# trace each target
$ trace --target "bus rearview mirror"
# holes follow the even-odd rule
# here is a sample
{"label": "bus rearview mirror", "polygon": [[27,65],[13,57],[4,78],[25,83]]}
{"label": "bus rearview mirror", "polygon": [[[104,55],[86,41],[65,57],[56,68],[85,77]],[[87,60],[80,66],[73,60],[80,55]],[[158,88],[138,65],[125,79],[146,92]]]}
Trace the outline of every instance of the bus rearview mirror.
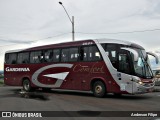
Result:
{"label": "bus rearview mirror", "polygon": [[147,54],[152,56],[155,57],[156,63],[157,65],[159,63],[159,59],[157,55],[156,54],[151,52],[147,52]]}
{"label": "bus rearview mirror", "polygon": [[134,55],[134,61],[138,61],[138,56],[139,58],[138,52],[136,50],[129,48],[123,47],[120,49],[126,50],[130,52]]}

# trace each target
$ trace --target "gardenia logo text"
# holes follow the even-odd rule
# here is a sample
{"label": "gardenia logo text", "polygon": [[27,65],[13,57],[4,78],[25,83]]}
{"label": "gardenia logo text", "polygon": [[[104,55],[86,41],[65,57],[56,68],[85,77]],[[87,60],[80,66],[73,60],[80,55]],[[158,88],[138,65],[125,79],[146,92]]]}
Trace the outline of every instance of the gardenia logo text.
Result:
{"label": "gardenia logo text", "polygon": [[8,72],[13,72],[11,71],[17,72],[21,72],[22,71],[27,72],[25,71],[30,71],[30,69],[28,68],[14,68],[6,67],[5,71],[6,70]]}

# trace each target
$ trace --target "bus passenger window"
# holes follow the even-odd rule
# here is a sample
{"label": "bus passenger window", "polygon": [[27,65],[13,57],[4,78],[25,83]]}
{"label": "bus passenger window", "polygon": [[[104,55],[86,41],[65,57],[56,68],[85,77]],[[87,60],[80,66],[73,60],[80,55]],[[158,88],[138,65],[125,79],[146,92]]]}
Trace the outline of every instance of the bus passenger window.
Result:
{"label": "bus passenger window", "polygon": [[118,45],[112,44],[106,44],[106,50],[105,50],[114,68],[115,67],[117,69],[118,69],[117,58],[117,53]]}
{"label": "bus passenger window", "polygon": [[45,50],[44,53],[44,62],[52,62],[53,58],[53,51],[51,50]]}
{"label": "bus passenger window", "polygon": [[68,48],[66,49],[62,49],[61,56],[61,62],[68,62],[69,61],[68,57],[69,59],[69,49]]}
{"label": "bus passenger window", "polygon": [[82,47],[80,50],[80,61],[87,61],[88,51],[88,47]]}
{"label": "bus passenger window", "polygon": [[53,49],[53,62],[59,62],[60,56],[60,50],[59,49],[55,49],[54,51]]}
{"label": "bus passenger window", "polygon": [[89,52],[88,61],[97,61],[101,60],[101,56],[99,51],[97,47],[95,46],[90,46],[89,48]]}
{"label": "bus passenger window", "polygon": [[18,53],[18,57],[17,62],[18,64],[22,64],[29,63],[29,53],[27,52],[23,53]]}
{"label": "bus passenger window", "polygon": [[42,63],[43,61],[43,56],[42,51],[33,51],[35,52],[31,52],[30,57],[30,63]]}
{"label": "bus passenger window", "polygon": [[98,61],[102,59],[102,58],[98,49],[96,46],[88,46],[86,47],[82,47],[80,50],[80,60],[83,61]]}
{"label": "bus passenger window", "polygon": [[5,58],[5,62],[8,64],[16,64],[17,62],[16,63],[17,58],[17,54],[15,53],[9,53],[11,54],[6,54]]}
{"label": "bus passenger window", "polygon": [[79,56],[78,49],[79,48],[70,48],[69,51],[69,62],[73,62],[77,61]]}

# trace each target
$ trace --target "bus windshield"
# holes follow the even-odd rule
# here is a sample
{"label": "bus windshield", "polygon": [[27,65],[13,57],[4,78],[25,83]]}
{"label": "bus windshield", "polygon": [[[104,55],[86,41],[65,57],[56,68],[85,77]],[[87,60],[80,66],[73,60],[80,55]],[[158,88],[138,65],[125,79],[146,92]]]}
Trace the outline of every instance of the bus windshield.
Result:
{"label": "bus windshield", "polygon": [[153,77],[153,75],[152,71],[148,62],[148,58],[146,53],[144,49],[133,47],[121,45],[115,44],[102,44],[102,48],[103,47],[111,62],[114,68],[116,68],[119,72],[123,72],[123,73],[135,75],[144,78],[148,78],[148,79]]}
{"label": "bus windshield", "polygon": [[136,75],[140,77],[147,78],[152,78],[153,76],[152,70],[151,69],[147,60],[147,55],[145,51],[145,50],[138,49],[134,48],[138,53],[138,60],[136,61],[134,61],[134,70]]}

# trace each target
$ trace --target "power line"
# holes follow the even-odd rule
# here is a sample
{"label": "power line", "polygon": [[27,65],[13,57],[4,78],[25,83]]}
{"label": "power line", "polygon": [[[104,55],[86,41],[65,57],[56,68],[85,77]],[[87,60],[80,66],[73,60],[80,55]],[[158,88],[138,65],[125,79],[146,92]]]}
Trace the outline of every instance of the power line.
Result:
{"label": "power line", "polygon": [[81,32],[77,32],[75,33],[82,34],[120,34],[131,33],[144,32],[157,31],[159,31],[160,29],[152,29],[150,30],[141,30],[137,31],[123,32],[115,32],[101,33],[89,33]]}
{"label": "power line", "polygon": [[70,34],[72,32],[66,32],[68,33],[64,33],[53,36],[50,36],[48,37],[35,40],[31,41],[34,42],[39,41],[52,38],[62,36],[66,34]]}
{"label": "power line", "polygon": [[[30,41],[28,42],[26,42],[22,43],[24,42],[17,43],[17,42],[14,44],[4,45],[0,46],[1,47],[12,46],[13,45],[22,44],[31,43],[39,41],[48,39],[56,37],[62,36],[66,34],[70,34],[70,32],[66,33],[63,33],[58,35],[52,36],[51,36],[44,38],[39,39]],[[1,41],[6,41],[4,40],[0,40]],[[12,42],[11,40],[10,42]],[[17,41],[17,40],[16,39],[16,41]],[[7,42],[8,42],[8,41],[7,40]],[[14,41],[13,40],[13,42],[14,42]]]}
{"label": "power line", "polygon": [[[44,39],[49,39],[50,38],[61,36],[65,34],[69,34],[71,32],[59,34],[54,36],[49,36],[49,37],[41,38],[42,39],[32,40],[32,41],[28,41],[26,42],[25,40],[24,43],[31,43],[31,42],[39,41]],[[0,38],[0,41],[6,41],[6,42],[14,42],[14,41],[17,43],[17,42],[22,42],[20,40],[13,40],[13,39],[12,40],[9,40],[9,39],[2,39],[2,38]],[[22,43],[23,43],[23,42]]]}
{"label": "power line", "polygon": [[[148,30],[150,29],[146,30],[133,31],[127,32],[115,32],[101,33],[91,33],[87,32],[89,33],[81,32],[76,32],[74,33],[81,34],[120,34],[131,33],[144,32],[148,32],[152,31],[150,32],[155,31],[159,31],[160,29],[158,28],[156,29],[152,29]],[[68,33],[63,33],[58,35],[52,36],[51,36],[44,38],[39,39],[27,42],[18,43],[7,45],[0,46],[1,47],[10,46],[19,44],[23,44],[35,42],[48,39],[55,37],[57,37],[62,36],[66,34],[70,34],[72,32],[66,32]],[[6,41],[4,40],[0,40],[1,41]],[[10,42],[12,42],[11,40]]]}

